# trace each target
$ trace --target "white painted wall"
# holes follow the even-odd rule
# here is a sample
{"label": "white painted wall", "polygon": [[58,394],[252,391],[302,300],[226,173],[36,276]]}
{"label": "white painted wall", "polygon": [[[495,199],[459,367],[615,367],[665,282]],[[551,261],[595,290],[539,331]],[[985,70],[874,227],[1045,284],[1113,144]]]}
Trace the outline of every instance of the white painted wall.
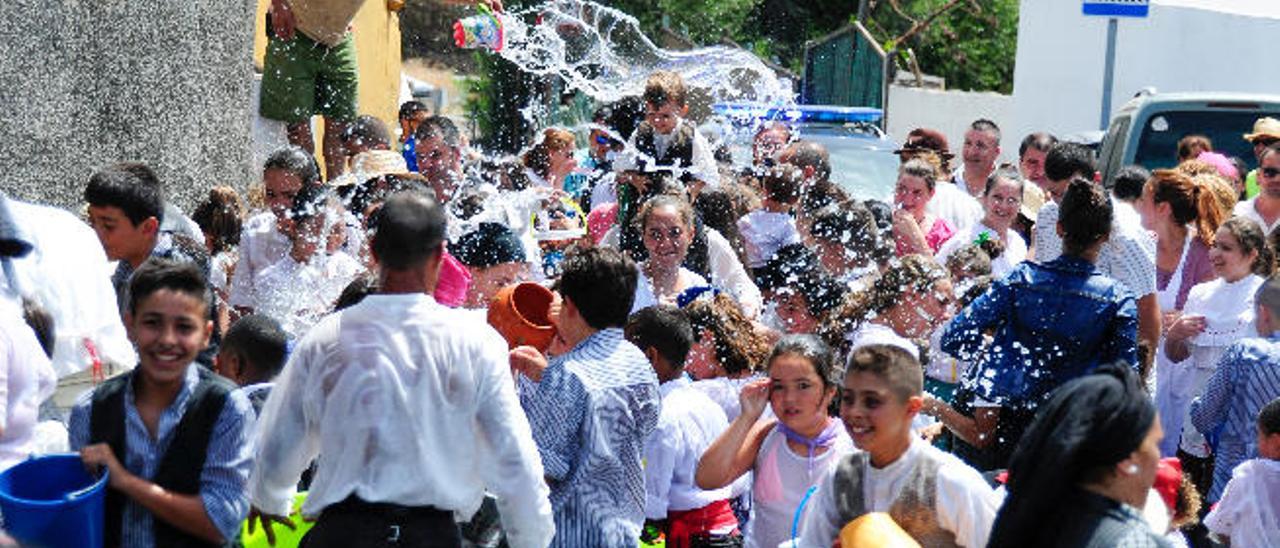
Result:
{"label": "white painted wall", "polygon": [[[990,119],[1003,129],[1009,126],[1014,120],[1013,97],[992,92],[943,91],[898,86],[890,86],[887,114],[888,132],[897,143],[904,142],[908,133],[915,128],[924,127],[938,130],[946,136],[953,153],[959,158],[965,132],[973,121],[980,118]],[[1021,136],[1003,130],[1001,159],[1014,159]]]}
{"label": "white painted wall", "polygon": [[[1229,91],[1280,94],[1280,58],[1276,57],[1274,43],[1280,32],[1280,0],[1153,0],[1148,19],[1119,19],[1112,112],[1121,108],[1137,90],[1150,86],[1162,92],[1189,91]],[[1022,0],[1015,68],[1013,122],[1006,134],[1021,135],[1043,129],[1061,135],[1099,128],[1107,18],[1082,16],[1080,0]]]}

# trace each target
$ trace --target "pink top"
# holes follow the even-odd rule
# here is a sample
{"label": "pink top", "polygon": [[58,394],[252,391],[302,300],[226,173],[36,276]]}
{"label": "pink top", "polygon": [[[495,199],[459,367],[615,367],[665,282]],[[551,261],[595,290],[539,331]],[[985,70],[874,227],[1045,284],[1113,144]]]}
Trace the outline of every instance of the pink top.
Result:
{"label": "pink top", "polygon": [[[956,231],[945,219],[938,217],[925,235],[925,240],[930,249],[932,254],[936,254],[944,243],[952,237]],[[896,244],[896,249],[898,256],[906,255],[908,251],[902,242],[898,241]]]}
{"label": "pink top", "polygon": [[[1200,239],[1193,236],[1186,253],[1186,257],[1182,257],[1183,265],[1178,293],[1176,299],[1175,309],[1181,311],[1193,286],[1212,279],[1215,277],[1212,264],[1209,259],[1209,248]],[[1174,272],[1157,269],[1157,289],[1163,291],[1168,287],[1172,280]]]}

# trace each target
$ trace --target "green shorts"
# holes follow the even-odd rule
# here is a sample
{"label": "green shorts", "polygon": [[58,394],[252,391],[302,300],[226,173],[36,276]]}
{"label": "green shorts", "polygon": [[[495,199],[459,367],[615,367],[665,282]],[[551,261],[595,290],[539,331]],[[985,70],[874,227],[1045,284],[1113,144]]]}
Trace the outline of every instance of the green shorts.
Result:
{"label": "green shorts", "polygon": [[350,121],[357,117],[357,66],[354,42],[350,32],[338,45],[327,47],[314,41],[300,32],[296,32],[293,40],[285,41],[273,38],[269,39],[264,62],[264,71],[261,88],[259,113],[265,118],[294,123],[308,120],[312,115],[319,114],[336,121]]}

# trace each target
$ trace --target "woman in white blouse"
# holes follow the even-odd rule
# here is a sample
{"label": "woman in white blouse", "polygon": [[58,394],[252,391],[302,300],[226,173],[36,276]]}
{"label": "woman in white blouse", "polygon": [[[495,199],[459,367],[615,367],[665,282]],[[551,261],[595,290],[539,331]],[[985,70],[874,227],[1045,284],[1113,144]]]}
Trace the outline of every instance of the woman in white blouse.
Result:
{"label": "woman in white blouse", "polygon": [[984,216],[980,222],[960,232],[943,243],[935,257],[939,264],[946,264],[948,258],[956,251],[983,238],[999,239],[1004,251],[991,261],[991,275],[997,279],[1004,276],[1015,266],[1027,258],[1027,244],[1011,227],[1020,212],[1023,194],[1023,180],[1013,168],[1002,168],[993,172],[987,180],[984,193],[980,200],[984,210]]}
{"label": "woman in white blouse", "polygon": [[[1192,479],[1198,479],[1194,465],[1210,456],[1209,444],[1187,419],[1191,402],[1202,392],[1219,359],[1233,341],[1256,334],[1254,293],[1273,269],[1273,255],[1258,224],[1248,218],[1236,217],[1226,221],[1217,231],[1209,256],[1217,279],[1197,285],[1190,290],[1182,314],[1168,329],[1164,350],[1171,363],[1168,376],[1159,380],[1161,384],[1168,383],[1169,396],[1160,410],[1160,417],[1166,434],[1161,444],[1162,454],[1172,454],[1176,449]],[[1205,480],[1211,469],[1205,469]]]}

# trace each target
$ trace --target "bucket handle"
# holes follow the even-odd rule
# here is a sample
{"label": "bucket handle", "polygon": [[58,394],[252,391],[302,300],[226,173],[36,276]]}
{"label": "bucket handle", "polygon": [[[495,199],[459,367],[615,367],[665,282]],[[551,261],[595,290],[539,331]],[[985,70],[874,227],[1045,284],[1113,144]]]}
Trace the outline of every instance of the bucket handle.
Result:
{"label": "bucket handle", "polygon": [[104,468],[102,472],[102,476],[96,479],[94,482],[87,486],[78,490],[68,493],[64,497],[65,502],[71,502],[77,500],[86,496],[99,487],[101,483],[109,478],[109,471]]}

